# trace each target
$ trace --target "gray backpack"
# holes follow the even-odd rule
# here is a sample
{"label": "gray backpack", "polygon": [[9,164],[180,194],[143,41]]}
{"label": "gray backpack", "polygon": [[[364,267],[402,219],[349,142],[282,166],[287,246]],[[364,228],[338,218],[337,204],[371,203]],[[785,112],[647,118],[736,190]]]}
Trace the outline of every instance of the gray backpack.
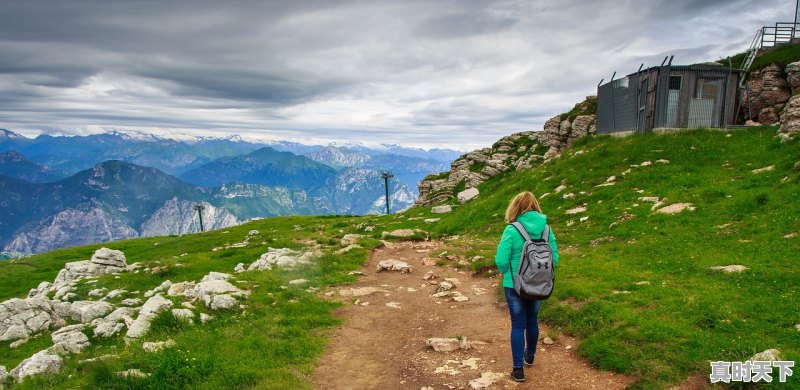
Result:
{"label": "gray backpack", "polygon": [[541,238],[533,240],[520,222],[511,223],[513,224],[525,240],[520,261],[519,268],[515,277],[512,270],[512,275],[514,282],[514,288],[521,298],[529,300],[543,300],[549,298],[553,291],[555,278],[552,249],[549,243],[550,230],[549,225],[545,225]]}

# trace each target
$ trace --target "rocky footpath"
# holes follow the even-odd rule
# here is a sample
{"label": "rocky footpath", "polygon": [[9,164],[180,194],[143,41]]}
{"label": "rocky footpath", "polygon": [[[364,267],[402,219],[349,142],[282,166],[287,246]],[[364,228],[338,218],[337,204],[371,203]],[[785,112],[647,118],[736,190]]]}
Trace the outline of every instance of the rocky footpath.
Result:
{"label": "rocky footpath", "polygon": [[[236,279],[233,275],[221,272],[210,272],[199,281],[183,281],[174,283],[168,279],[147,292],[95,288],[80,294],[95,285],[99,277],[108,276],[119,278],[125,273],[149,272],[155,275],[163,271],[164,266],[142,267],[139,263],[129,264],[123,252],[102,247],[88,260],[66,263],[52,282],[43,282],[29,292],[27,298],[13,298],[0,303],[0,341],[9,342],[12,349],[27,342],[29,338],[50,332],[51,346],[34,354],[9,371],[0,365],[0,385],[9,380],[19,382],[30,376],[58,373],[62,369],[65,357],[81,353],[92,346],[92,341],[122,335],[126,344],[132,343],[146,335],[154,318],[167,310],[178,319],[193,325],[198,317],[202,324],[214,318],[205,311],[242,310],[250,292],[235,285]],[[268,252],[248,266],[248,270],[270,269],[274,267],[294,267],[307,264],[320,253],[318,248],[303,252],[282,248],[269,248]],[[145,342],[143,348],[153,351],[174,346],[174,341]],[[247,239],[259,236],[258,231],[251,231]],[[236,268],[240,273],[245,269]]]}
{"label": "rocky footpath", "polygon": [[414,206],[426,206],[443,202],[458,197],[461,204],[477,196],[476,192],[464,193],[504,171],[527,169],[559,156],[562,151],[570,146],[574,140],[596,132],[596,115],[592,114],[595,110],[596,98],[587,96],[586,101],[579,103],[571,112],[558,115],[546,121],[543,130],[538,132],[531,131],[516,133],[502,138],[490,147],[473,151],[463,155],[451,163],[450,171],[428,176],[419,183],[419,196]]}

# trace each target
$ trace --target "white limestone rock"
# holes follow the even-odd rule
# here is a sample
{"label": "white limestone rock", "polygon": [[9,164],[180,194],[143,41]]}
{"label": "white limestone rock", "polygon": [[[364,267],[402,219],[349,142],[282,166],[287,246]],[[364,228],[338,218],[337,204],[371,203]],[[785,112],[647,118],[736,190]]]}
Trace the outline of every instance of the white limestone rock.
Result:
{"label": "white limestone rock", "polygon": [[54,345],[61,345],[66,352],[73,354],[79,353],[91,345],[87,336],[83,332],[85,325],[79,324],[75,325],[66,326],[52,333],[51,337]]}
{"label": "white limestone rock", "polygon": [[27,338],[40,332],[49,329],[53,323],[52,308],[50,302],[41,298],[29,298],[23,299],[14,298],[0,303],[0,341],[10,341]]}
{"label": "white limestone rock", "polygon": [[144,342],[142,346],[145,351],[151,353],[159,351],[168,348],[175,347],[176,343],[173,339],[169,339],[165,341],[148,342]]}
{"label": "white limestone rock", "polygon": [[184,320],[191,322],[193,322],[194,317],[194,313],[190,310],[185,308],[183,309],[177,308],[179,309],[172,309],[171,312],[173,316],[179,319]]}
{"label": "white limestone rock", "polygon": [[123,268],[127,267],[126,259],[124,253],[118,250],[112,250],[104,247],[97,250],[93,255],[90,260],[92,263],[106,266]]}
{"label": "white limestone rock", "polygon": [[107,302],[97,301],[75,301],[77,302],[72,302],[69,313],[72,320],[82,323],[90,323],[95,319],[104,317],[113,310],[113,306]]}
{"label": "white limestone rock", "polygon": [[457,195],[459,202],[463,204],[473,199],[479,195],[479,191],[477,188],[473,187],[460,192]]}
{"label": "white limestone rock", "polygon": [[142,307],[137,318],[127,331],[126,336],[130,338],[138,338],[143,336],[149,329],[151,320],[159,313],[173,306],[173,302],[165,298],[159,294],[156,295],[148,299]]}
{"label": "white limestone rock", "polygon": [[229,279],[232,275],[226,273],[214,272],[213,271],[203,277],[201,281],[202,282],[210,281],[215,280],[225,280]]}
{"label": "white limestone rock", "polygon": [[432,207],[431,212],[435,214],[439,214],[452,212],[452,207],[449,205],[439,205],[441,206],[436,206]]}
{"label": "white limestone rock", "polygon": [[26,378],[32,376],[46,374],[54,374],[59,373],[63,365],[63,359],[59,356],[48,350],[43,350],[24,360],[11,371],[10,374],[13,378],[20,382],[21,382]]}
{"label": "white limestone rock", "polygon": [[388,271],[398,271],[402,273],[408,273],[412,272],[412,267],[407,263],[402,261],[392,259],[382,260],[377,266],[377,271],[380,272],[385,270]]}
{"label": "white limestone rock", "polygon": [[288,248],[273,248],[269,247],[267,252],[261,255],[259,259],[248,266],[247,271],[257,270],[272,269],[273,267],[290,268],[294,268],[311,262],[311,260],[317,256],[315,252],[306,252],[302,253]]}
{"label": "white limestone rock", "polygon": [[441,352],[448,352],[455,351],[459,349],[463,349],[468,350],[471,346],[469,342],[466,337],[460,339],[454,338],[430,338],[426,340],[426,345],[434,349],[434,351]]}

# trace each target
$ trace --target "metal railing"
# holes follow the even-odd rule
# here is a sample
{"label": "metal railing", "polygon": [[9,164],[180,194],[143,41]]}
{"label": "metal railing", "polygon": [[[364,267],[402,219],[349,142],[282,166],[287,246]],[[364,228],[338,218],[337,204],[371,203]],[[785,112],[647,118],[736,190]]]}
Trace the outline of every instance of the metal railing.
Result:
{"label": "metal railing", "polygon": [[761,41],[760,48],[769,47],[773,47],[780,44],[790,42],[792,39],[800,37],[800,23],[792,22],[778,22],[773,26],[765,26],[760,29],[761,37]]}

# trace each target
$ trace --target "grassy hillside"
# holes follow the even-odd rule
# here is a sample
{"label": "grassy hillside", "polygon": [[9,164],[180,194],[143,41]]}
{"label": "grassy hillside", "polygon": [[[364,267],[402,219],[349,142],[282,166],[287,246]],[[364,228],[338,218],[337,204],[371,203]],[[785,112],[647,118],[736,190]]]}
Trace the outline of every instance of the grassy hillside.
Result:
{"label": "grassy hillside", "polygon": [[[283,388],[311,387],[306,378],[325,345],[326,330],[338,323],[330,313],[337,306],[320,293],[329,285],[355,280],[346,272],[359,268],[383,231],[407,227],[419,228],[448,243],[443,261],[493,277],[493,250],[504,226],[502,216],[509,199],[523,189],[543,195],[542,205],[557,236],[562,256],[554,296],[544,304],[540,318],[560,331],[584,338],[577,351],[601,368],[630,373],[639,378],[635,388],[663,388],[681,382],[694,373],[709,373],[708,360],[741,360],[769,348],[779,348],[787,360],[800,360],[800,338],[794,324],[800,323],[797,287],[800,283],[800,143],[779,143],[772,128],[735,132],[697,131],[666,135],[639,135],[626,138],[593,137],[580,140],[560,158],[538,168],[500,175],[480,186],[481,196],[449,214],[431,215],[428,208],[382,217],[274,217],[221,231],[177,237],[160,237],[105,244],[126,253],[129,263],[139,261],[148,266],[167,265],[167,271],[157,274],[144,273],[102,277],[96,286],[145,291],[168,279],[172,281],[197,280],[210,271],[230,272],[238,262],[252,263],[269,247],[303,248],[318,243],[324,254],[314,265],[295,271],[253,271],[239,275],[240,285],[253,291],[243,312],[213,313],[214,321],[189,327],[164,314],[144,341],[174,338],[179,346],[154,354],[145,353],[138,342],[125,346],[121,337],[99,342],[90,351],[68,359],[66,369],[54,377],[30,379],[17,388],[59,387],[170,388]],[[51,281],[64,262],[87,259],[98,245],[49,252],[20,261],[0,263],[0,300],[22,295],[43,280]],[[9,368],[51,343],[44,334],[13,350],[0,341],[0,364]],[[664,206],[680,202],[690,202],[697,209],[668,216],[651,211],[652,204],[638,199],[647,195],[665,199]],[[348,232],[366,235],[359,243],[366,248],[336,255],[340,238]],[[260,237],[247,247],[212,251],[214,247],[241,241],[252,228],[260,231]],[[154,374],[146,379],[122,379],[112,373],[135,367]],[[708,269],[711,265],[746,265],[748,270],[734,275]],[[113,353],[119,358],[93,363],[80,363],[84,358]],[[588,211],[569,216],[564,212],[582,204]],[[306,278],[310,284],[290,286],[288,280]],[[616,176],[615,185],[599,187],[611,176]],[[800,385],[797,375],[790,378],[791,387]],[[771,166],[772,170],[756,173],[751,170]],[[442,218],[428,225],[421,218]],[[560,185],[567,186],[560,194],[553,191]]]}

